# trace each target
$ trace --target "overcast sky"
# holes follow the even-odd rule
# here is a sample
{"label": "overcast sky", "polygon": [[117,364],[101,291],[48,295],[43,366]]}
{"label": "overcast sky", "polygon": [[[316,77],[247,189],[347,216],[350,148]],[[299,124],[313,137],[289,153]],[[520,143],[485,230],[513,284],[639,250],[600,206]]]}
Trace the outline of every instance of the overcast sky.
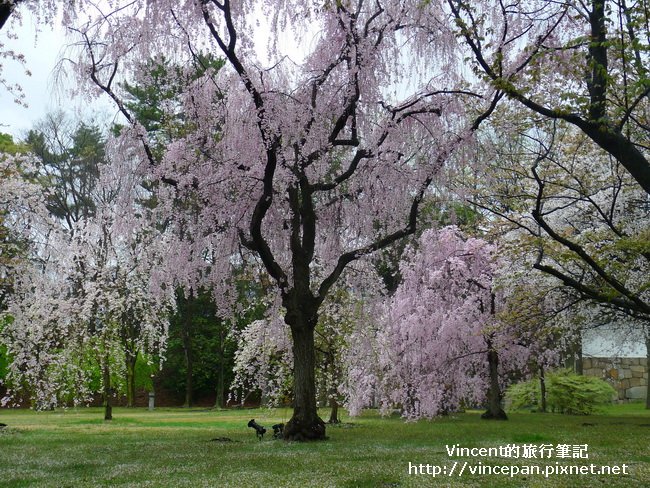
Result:
{"label": "overcast sky", "polygon": [[[17,16],[13,15],[0,32],[0,44],[4,44],[3,51],[12,50],[25,56],[26,63],[23,67],[18,63],[0,59],[3,66],[0,74],[11,84],[17,83],[24,88],[26,107],[14,103],[14,96],[0,84],[0,132],[10,133],[17,138],[25,136],[27,131],[47,113],[62,109],[79,118],[88,121],[94,120],[101,125],[108,124],[116,118],[116,109],[107,98],[101,98],[88,105],[87,100],[72,99],[68,90],[57,81],[54,71],[66,48],[71,39],[67,38],[64,30],[56,21],[54,26],[40,24],[38,35],[31,14],[23,9],[22,26]],[[290,56],[294,62],[300,62],[308,50],[315,47],[318,37],[316,30],[305,36],[307,43],[297,45],[293,36],[288,31],[280,35],[281,51]],[[262,64],[275,64],[276,60],[270,61],[266,55],[269,31],[266,17],[259,12],[256,16],[257,27],[254,33],[256,48]],[[13,31],[16,35],[16,39],[8,39],[8,34]],[[31,70],[31,76],[26,75],[25,69]]]}
{"label": "overcast sky", "polygon": [[[0,32],[0,44],[4,44],[3,50],[12,50],[25,56],[26,63],[24,67],[17,63],[0,59],[3,66],[1,75],[11,84],[18,83],[23,89],[28,107],[21,106],[13,102],[14,96],[0,84],[0,132],[9,133],[20,139],[37,121],[42,119],[46,113],[62,109],[86,121],[93,119],[101,125],[107,124],[115,118],[117,111],[107,98],[94,101],[90,107],[86,101],[72,99],[65,86],[60,86],[54,71],[70,40],[63,29],[55,22],[55,26],[39,25],[38,35],[30,12],[22,10],[23,18],[22,25],[14,14]],[[256,30],[257,43],[260,47],[260,52],[265,51],[268,29],[264,27],[265,18],[261,15],[257,22],[263,26]],[[7,34],[11,31],[15,32],[18,39],[9,39]],[[296,46],[291,42],[289,46],[295,56]],[[25,75],[25,69],[31,70],[31,76]]]}
{"label": "overcast sky", "polygon": [[[35,26],[30,15],[25,14],[22,26],[17,25],[16,19],[12,18],[0,32],[0,43],[4,44],[4,50],[12,50],[23,54],[27,62],[24,67],[15,62],[3,60],[3,77],[10,83],[18,83],[23,87],[27,108],[14,103],[14,96],[6,91],[6,87],[0,86],[0,132],[9,133],[19,138],[48,112],[60,109],[88,118],[97,115],[101,118],[108,118],[110,112],[108,104],[100,102],[90,107],[78,100],[71,99],[64,86],[57,85],[53,71],[68,41],[64,30],[59,27],[41,26],[37,37]],[[18,35],[17,39],[7,39],[8,25]],[[25,68],[31,71],[31,76],[25,75]]]}

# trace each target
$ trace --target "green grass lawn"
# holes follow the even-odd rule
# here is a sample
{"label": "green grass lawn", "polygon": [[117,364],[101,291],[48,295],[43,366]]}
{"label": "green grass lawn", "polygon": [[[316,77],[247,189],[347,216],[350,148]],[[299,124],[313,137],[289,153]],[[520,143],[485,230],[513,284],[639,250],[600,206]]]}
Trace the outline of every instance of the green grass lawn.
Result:
{"label": "green grass lawn", "polygon": [[[329,441],[304,444],[272,440],[270,435],[260,443],[246,423],[252,417],[265,426],[290,418],[289,410],[242,410],[216,411],[177,409],[115,409],[113,422],[103,422],[101,410],[92,408],[49,412],[35,412],[23,410],[0,410],[0,421],[9,425],[0,431],[0,487],[83,487],[87,486],[218,487],[292,486],[389,487],[417,486],[564,487],[621,487],[650,486],[650,414],[640,403],[609,407],[603,414],[586,417],[545,414],[511,413],[509,421],[482,421],[476,411],[435,420],[407,423],[398,418],[382,418],[372,411],[359,418],[344,418],[344,426],[328,428]],[[492,448],[509,445],[588,445],[588,459],[559,458],[449,457],[445,446],[455,444],[470,448]],[[517,467],[521,471],[536,465],[542,470],[591,464],[598,466],[628,466],[628,475],[564,474],[521,474],[511,477],[501,474],[472,474],[471,469],[493,469],[497,466]],[[409,462],[447,469],[447,475],[409,474]],[[224,437],[233,442],[212,441]]]}

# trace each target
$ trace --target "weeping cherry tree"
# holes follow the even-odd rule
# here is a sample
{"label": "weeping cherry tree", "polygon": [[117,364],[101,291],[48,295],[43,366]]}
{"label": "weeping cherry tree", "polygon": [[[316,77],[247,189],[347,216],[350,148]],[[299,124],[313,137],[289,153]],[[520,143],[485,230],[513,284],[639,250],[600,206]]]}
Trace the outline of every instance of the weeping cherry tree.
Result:
{"label": "weeping cherry tree", "polygon": [[[446,162],[471,141],[473,132],[495,107],[501,92],[463,77],[462,62],[454,50],[456,39],[450,14],[436,3],[411,0],[391,2],[361,0],[337,2],[195,0],[114,2],[76,29],[82,54],[76,68],[81,78],[91,80],[97,92],[111,97],[128,123],[119,137],[141,161],[144,174],[158,190],[157,211],[175,234],[177,246],[165,266],[176,271],[178,281],[191,287],[206,284],[221,297],[230,285],[229,274],[243,255],[251,256],[264,266],[280,298],[292,342],[294,397],[294,413],[285,430],[287,440],[325,439],[325,425],[317,414],[314,333],[322,304],[347,267],[352,263],[415,232],[419,209],[428,189]],[[148,74],[137,70],[142,60],[163,56],[187,67],[177,80],[186,124],[181,135],[165,146],[162,156],[152,149],[150,136],[129,111],[124,99],[122,80],[142,81]],[[200,53],[223,57],[226,65],[217,71],[208,67],[199,79],[188,76],[201,61]],[[176,113],[177,107],[163,107]]]}

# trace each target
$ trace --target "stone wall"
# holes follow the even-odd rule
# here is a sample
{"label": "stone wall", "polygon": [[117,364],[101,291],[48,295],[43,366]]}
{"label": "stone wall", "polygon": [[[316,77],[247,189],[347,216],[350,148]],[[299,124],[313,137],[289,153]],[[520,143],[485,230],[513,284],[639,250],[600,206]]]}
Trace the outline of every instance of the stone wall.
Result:
{"label": "stone wall", "polygon": [[648,371],[646,358],[615,358],[585,357],[583,360],[583,374],[598,377],[609,382],[618,392],[619,400],[645,399],[648,386]]}

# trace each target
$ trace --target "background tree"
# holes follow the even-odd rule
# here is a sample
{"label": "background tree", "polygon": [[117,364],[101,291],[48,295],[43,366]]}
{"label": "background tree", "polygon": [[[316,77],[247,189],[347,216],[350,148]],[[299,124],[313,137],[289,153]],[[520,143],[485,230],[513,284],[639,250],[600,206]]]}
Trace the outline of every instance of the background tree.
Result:
{"label": "background tree", "polygon": [[[38,224],[44,227],[42,234],[46,237],[35,250],[32,264],[24,266],[10,301],[9,312],[14,319],[3,331],[12,361],[9,373],[15,396],[23,391],[32,398],[37,408],[50,408],[60,403],[89,401],[95,383],[102,393],[105,409],[105,419],[111,419],[112,399],[116,392],[115,373],[127,371],[127,383],[133,381],[133,364],[139,352],[158,354],[164,350],[169,309],[173,306],[169,292],[173,287],[166,284],[163,270],[159,269],[161,250],[165,244],[156,228],[145,224],[145,209],[138,204],[137,193],[143,191],[134,172],[116,173],[105,164],[95,191],[95,214],[73,223],[73,228],[69,230],[55,217],[47,216]],[[136,233],[126,223],[138,218],[141,222]],[[132,214],[125,215],[126,202],[116,203],[123,198],[133,205]],[[128,157],[120,148],[115,148],[118,154]],[[156,293],[152,293],[152,286],[162,288]]]}
{"label": "background tree", "polygon": [[[186,284],[177,290],[177,303],[176,312],[171,322],[169,348],[167,352],[166,365],[159,374],[161,384],[175,392],[184,387],[184,406],[191,406],[195,393],[203,395],[217,393],[216,405],[220,408],[225,407],[225,395],[232,365],[234,344],[228,332],[231,321],[222,319],[212,297],[218,290],[200,288],[196,291]],[[156,159],[162,158],[166,146],[179,139],[190,129],[192,123],[185,115],[181,95],[188,85],[205,75],[207,70],[218,71],[224,64],[223,60],[198,53],[188,67],[172,63],[163,57],[154,59],[142,64],[143,76],[135,83],[124,82],[125,106],[133,116],[147,131],[151,150]],[[197,212],[198,202],[177,200],[178,212]],[[185,228],[182,236],[187,243],[191,240],[189,229]],[[117,124],[112,130],[117,134],[125,127]],[[155,198],[146,204],[156,206]],[[148,188],[154,188],[159,182],[153,182]],[[179,372],[185,373],[181,378]]]}
{"label": "background tree", "polygon": [[[97,125],[89,125],[82,121],[76,121],[63,112],[55,112],[48,115],[28,133],[26,144],[37,163],[36,177],[43,187],[46,195],[47,208],[54,217],[60,220],[74,242],[75,232],[85,227],[94,215],[97,204],[106,204],[108,199],[115,198],[116,188],[108,189],[104,187],[102,195],[96,191],[101,166],[106,164],[105,139]],[[140,341],[140,327],[135,318],[133,311],[125,309],[117,319],[121,325],[119,338],[124,356],[127,406],[134,406],[136,381],[135,370],[139,354],[138,345]],[[114,349],[102,341],[105,356],[101,358],[105,374],[104,379],[105,384],[111,379],[109,355]],[[87,270],[81,260],[76,260],[75,265],[79,268],[78,289],[83,288],[83,281],[87,279]],[[111,237],[107,233],[107,228],[103,228],[104,236],[100,238],[106,246]],[[125,291],[129,287],[124,280],[121,285]],[[113,389],[109,384],[106,388],[106,392]],[[139,258],[131,255],[134,262]],[[110,398],[105,394],[105,401]],[[113,278],[119,280],[117,274]]]}
{"label": "background tree", "polygon": [[15,204],[27,197],[24,193],[28,179],[26,175],[22,175],[20,169],[21,159],[16,157],[25,152],[25,147],[19,143],[15,143],[11,135],[0,133],[0,178],[1,184],[0,189],[3,193],[3,197],[0,197],[0,311],[5,309],[5,298],[11,287],[11,272],[20,256],[25,244],[22,237],[12,229],[12,212],[16,212]]}
{"label": "background tree", "polygon": [[294,393],[292,378],[293,360],[291,348],[291,340],[279,314],[274,320],[262,319],[251,322],[237,335],[238,343],[233,371],[234,377],[231,387],[231,391],[233,399],[243,404],[250,398],[258,395],[262,404],[269,406],[282,406],[290,401]]}
{"label": "background tree", "polygon": [[554,120],[562,120],[576,127],[623,167],[646,193],[650,193],[650,162],[648,158],[648,118],[650,87],[647,68],[650,37],[649,9],[645,1],[636,2],[599,0],[584,2],[551,2],[539,1],[509,4],[503,1],[497,4],[448,0],[448,5],[455,19],[457,31],[464,41],[471,57],[475,71],[510,97],[539,115]]}
{"label": "background tree", "polygon": [[[122,85],[125,95],[125,107],[144,128],[147,133],[150,146],[159,160],[162,156],[165,146],[180,138],[191,128],[192,120],[185,115],[183,103],[183,92],[195,81],[206,75],[207,70],[216,74],[224,65],[224,59],[216,58],[210,54],[195,53],[188,67],[172,63],[164,57],[153,59],[141,64],[139,69],[144,75],[134,84],[125,81]],[[124,127],[118,124],[114,128],[117,134]]]}
{"label": "background tree", "polygon": [[[351,289],[343,289],[340,285],[332,293],[323,307],[315,333],[317,361],[320,366],[316,376],[317,390],[320,403],[330,407],[329,424],[337,424],[341,422],[338,408],[347,401],[342,386],[346,381],[347,366],[345,362],[346,352],[349,347],[348,338],[354,327],[356,321],[364,320],[361,298],[354,295]],[[370,296],[370,290],[366,290],[365,295]]]}
{"label": "background tree", "polygon": [[218,318],[210,294],[200,289],[195,295],[186,296],[183,289],[178,289],[176,295],[176,312],[170,322],[170,334],[165,364],[161,372],[161,377],[165,386],[170,387],[175,391],[184,390],[184,408],[193,406],[195,391],[205,393],[206,387],[206,380],[214,378],[213,372],[217,369],[212,352],[213,342],[212,336],[217,328]]}
{"label": "background tree", "polygon": [[88,218],[94,214],[96,203],[93,199],[101,165],[106,163],[105,150],[105,139],[97,125],[89,125],[81,121],[77,122],[62,112],[50,113],[30,131],[25,141],[31,153],[36,156],[38,177],[46,192],[48,209],[56,217],[70,230],[82,219]]}
{"label": "background tree", "polygon": [[[646,330],[650,309],[647,274],[650,256],[647,244],[650,225],[646,194],[617,160],[604,154],[590,139],[566,124],[533,119],[529,120],[505,116],[501,119],[511,134],[519,133],[506,144],[495,144],[484,177],[485,184],[475,202],[499,217],[503,232],[509,232],[509,240],[519,242],[519,251],[528,255],[528,265],[554,278],[572,292],[573,297],[591,302],[596,314],[612,310],[627,316],[630,327],[637,326],[642,332]],[[594,325],[602,321],[593,317]]]}
{"label": "background tree", "polygon": [[[524,345],[530,350],[526,370],[532,377],[536,376],[539,383],[540,397],[539,411],[546,412],[546,377],[550,369],[571,362],[570,367],[574,368],[573,355],[581,358],[582,348],[576,307],[582,302],[574,293],[567,293],[568,290],[550,276],[537,273],[530,273],[529,263],[522,257],[527,255],[514,242],[504,239],[501,244],[500,255],[507,256],[508,273],[501,273],[498,288],[502,290],[503,306],[498,315],[498,319],[508,329],[516,332],[516,336],[520,345]],[[524,379],[520,376],[517,381]]]}
{"label": "background tree", "polygon": [[[38,273],[48,255],[41,252],[46,243],[57,238],[59,234],[47,225],[50,220],[40,186],[30,177],[35,171],[28,157],[4,155],[0,158],[2,178],[0,180],[1,208],[4,228],[8,237],[1,249],[2,265],[1,274],[4,283],[3,296],[3,310],[7,305],[9,310],[2,315],[3,327],[1,339],[6,348],[7,356],[12,363],[8,373],[7,383],[11,383],[13,366],[23,358],[21,351],[14,349],[12,330],[16,325],[11,305],[23,288],[22,284]],[[23,365],[22,371],[26,374],[27,380],[13,382],[14,386],[43,391],[41,395],[37,394],[39,404],[48,407],[52,406],[49,398],[53,389],[45,389],[43,375]],[[53,363],[40,346],[34,345],[33,354],[41,359],[46,368]],[[52,290],[53,294],[59,293],[60,287],[46,280],[53,278],[49,276],[40,283]],[[26,312],[33,316],[38,315],[37,305],[29,303],[26,307]],[[44,340],[48,337],[49,330],[39,330],[34,335]],[[59,376],[59,381],[53,386],[54,390],[61,390],[65,381]],[[41,323],[55,319],[54,315],[59,316],[59,312],[49,317],[41,316]],[[36,295],[44,290],[36,284],[32,290]],[[28,338],[23,346],[29,347],[32,343]],[[51,303],[45,297],[42,303]]]}
{"label": "background tree", "polygon": [[14,141],[13,136],[9,134],[4,133],[0,133],[0,153],[11,155],[24,154],[27,152],[27,147],[23,143]]}
{"label": "background tree", "polygon": [[184,406],[191,406],[197,397],[212,397],[216,392],[215,408],[225,408],[229,388],[233,378],[233,370],[237,345],[235,335],[253,321],[262,318],[266,307],[260,287],[252,277],[242,274],[237,277],[238,298],[236,303],[237,311],[232,318],[224,318],[216,306],[213,291],[200,289],[192,295],[186,297],[182,290],[177,291],[177,301],[176,312],[170,322],[169,341],[164,365],[159,376],[159,382],[165,388],[184,395]]}
{"label": "background tree", "polygon": [[27,176],[31,171],[30,159],[22,153],[24,149],[22,145],[15,144],[11,136],[2,133],[0,140],[2,147],[0,154],[0,371],[0,388],[4,389],[6,385],[7,366],[11,359],[8,355],[7,349],[3,341],[3,331],[14,319],[6,314],[7,302],[14,290],[16,278],[20,276],[21,268],[29,257],[35,235],[36,223],[47,213],[38,186]]}
{"label": "background tree", "polygon": [[[506,418],[501,406],[503,386],[514,372],[524,373],[536,338],[534,334],[525,334],[499,318],[503,293],[496,288],[495,278],[497,264],[494,247],[480,239],[462,237],[456,227],[447,227],[437,232],[430,230],[423,233],[416,251],[411,249],[401,267],[403,282],[384,306],[378,320],[382,325],[374,339],[363,341],[373,352],[359,354],[365,364],[355,364],[355,378],[362,386],[354,392],[365,400],[352,399],[355,413],[361,404],[370,400],[365,390],[370,384],[378,396],[384,413],[398,406],[406,418],[428,418],[456,410],[463,405],[488,404],[484,418]],[[364,360],[369,356],[376,356],[376,362]],[[360,380],[357,376],[369,377]]]}

